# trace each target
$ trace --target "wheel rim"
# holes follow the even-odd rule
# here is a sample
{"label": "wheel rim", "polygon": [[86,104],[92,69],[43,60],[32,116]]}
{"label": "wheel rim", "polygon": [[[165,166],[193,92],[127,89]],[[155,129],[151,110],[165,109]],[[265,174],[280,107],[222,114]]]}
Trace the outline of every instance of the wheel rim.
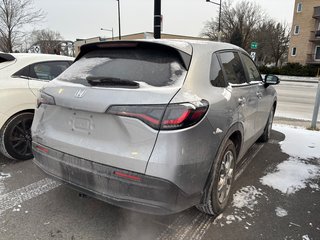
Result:
{"label": "wheel rim", "polygon": [[273,121],[274,112],[273,109],[270,113],[268,125],[268,138],[270,138],[271,132]]}
{"label": "wheel rim", "polygon": [[224,156],[220,167],[219,173],[218,190],[217,192],[218,196],[218,200],[220,204],[224,203],[227,198],[228,200],[229,193],[230,191],[233,178],[234,168],[234,155],[232,151],[227,151]]}
{"label": "wheel rim", "polygon": [[15,153],[20,155],[23,156],[28,157],[32,156],[32,149],[31,144],[32,140],[31,133],[32,118],[25,118],[18,122],[12,129],[9,136],[9,143],[12,149]]}

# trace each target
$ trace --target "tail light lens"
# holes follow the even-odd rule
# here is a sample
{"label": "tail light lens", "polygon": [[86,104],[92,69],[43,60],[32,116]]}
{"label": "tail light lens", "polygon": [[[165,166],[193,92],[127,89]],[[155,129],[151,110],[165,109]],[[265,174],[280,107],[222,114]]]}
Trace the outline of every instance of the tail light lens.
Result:
{"label": "tail light lens", "polygon": [[112,106],[107,110],[107,114],[112,114],[120,116],[129,117],[138,119],[142,121],[154,129],[159,130],[171,130],[185,128],[196,124],[203,118],[207,111],[209,106],[208,102],[206,100],[202,100],[198,102],[188,103],[175,104],[163,105],[146,105]]}
{"label": "tail light lens", "polygon": [[54,97],[50,95],[43,92],[40,92],[40,95],[37,100],[37,108],[38,108],[43,104],[51,105],[55,105],[55,101]]}

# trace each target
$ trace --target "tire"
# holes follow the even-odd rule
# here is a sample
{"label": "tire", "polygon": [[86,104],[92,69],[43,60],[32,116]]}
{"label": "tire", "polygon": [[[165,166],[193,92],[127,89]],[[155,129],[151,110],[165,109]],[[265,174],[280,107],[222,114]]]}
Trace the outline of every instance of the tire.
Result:
{"label": "tire", "polygon": [[197,207],[201,211],[207,214],[215,216],[223,212],[227,205],[229,201],[231,191],[234,179],[235,169],[236,155],[236,151],[234,143],[230,140],[228,140],[225,145],[219,158],[215,163],[209,180],[208,185],[205,190],[202,201]]}
{"label": "tire", "polygon": [[269,115],[268,120],[264,129],[264,132],[263,133],[258,140],[260,142],[268,142],[268,141],[270,138],[273,121],[274,115],[275,110],[274,112],[274,107],[273,107],[270,112]]}
{"label": "tire", "polygon": [[31,134],[31,127],[33,119],[33,113],[25,112],[24,113],[20,113],[10,118],[4,125],[0,131],[0,150],[2,154],[9,158],[19,160],[27,160],[33,158],[31,146],[32,141]]}

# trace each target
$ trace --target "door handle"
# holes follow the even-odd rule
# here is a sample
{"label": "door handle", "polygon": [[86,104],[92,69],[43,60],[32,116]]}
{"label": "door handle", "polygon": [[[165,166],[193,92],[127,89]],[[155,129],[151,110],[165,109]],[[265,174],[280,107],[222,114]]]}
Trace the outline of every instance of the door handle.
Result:
{"label": "door handle", "polygon": [[238,100],[239,105],[243,106],[243,104],[244,106],[246,102],[246,98],[244,97],[240,97]]}

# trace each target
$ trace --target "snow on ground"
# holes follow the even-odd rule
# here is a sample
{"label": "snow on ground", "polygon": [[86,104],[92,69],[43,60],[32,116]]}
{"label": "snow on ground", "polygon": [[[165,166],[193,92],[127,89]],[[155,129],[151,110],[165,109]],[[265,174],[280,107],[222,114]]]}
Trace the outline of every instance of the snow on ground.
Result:
{"label": "snow on ground", "polygon": [[301,128],[297,128],[281,125],[275,125],[273,129],[282,133],[285,135],[285,139],[280,144],[282,151],[290,156],[289,159],[277,165],[273,172],[268,173],[260,179],[261,183],[270,187],[278,190],[286,194],[292,194],[308,186],[315,190],[319,190],[319,185],[312,181],[320,177],[320,132],[306,130]]}
{"label": "snow on ground", "polygon": [[244,187],[237,191],[233,196],[233,201],[232,203],[234,207],[239,208],[247,208],[251,210],[253,210],[255,205],[258,203],[257,198],[264,194],[261,191],[261,189],[257,189],[253,186],[246,186],[248,187]]}
{"label": "snow on ground", "polygon": [[303,235],[302,238],[302,240],[310,240],[310,239],[308,235]]}
{"label": "snow on ground", "polygon": [[288,215],[288,212],[284,209],[280,207],[277,207],[275,210],[277,216],[280,217],[284,217]]}
{"label": "snow on ground", "polygon": [[258,203],[258,200],[263,197],[267,199],[264,192],[260,188],[258,189],[253,186],[246,186],[237,191],[233,196],[233,202],[234,210],[232,214],[224,216],[223,214],[220,215],[215,219],[214,224],[218,224],[222,227],[229,224],[243,222],[244,228],[248,229],[255,223],[251,219],[255,214],[256,210],[255,207]]}
{"label": "snow on ground", "polygon": [[274,172],[268,174],[260,179],[261,183],[271,187],[278,190],[287,195],[295,193],[301,189],[306,188],[308,183],[311,183],[313,179],[320,176],[320,167],[316,165],[306,163],[299,159],[292,158],[279,164]]}
{"label": "snow on ground", "polygon": [[11,177],[11,175],[7,173],[0,172],[0,197],[3,192],[4,194],[5,188],[5,186],[3,182],[4,179]]}
{"label": "snow on ground", "polygon": [[282,125],[273,125],[273,129],[284,134],[285,134],[285,140],[280,143],[282,151],[293,157],[296,157],[304,159],[311,158],[320,158],[320,131],[312,131],[306,130],[302,128],[295,128],[290,126]]}

